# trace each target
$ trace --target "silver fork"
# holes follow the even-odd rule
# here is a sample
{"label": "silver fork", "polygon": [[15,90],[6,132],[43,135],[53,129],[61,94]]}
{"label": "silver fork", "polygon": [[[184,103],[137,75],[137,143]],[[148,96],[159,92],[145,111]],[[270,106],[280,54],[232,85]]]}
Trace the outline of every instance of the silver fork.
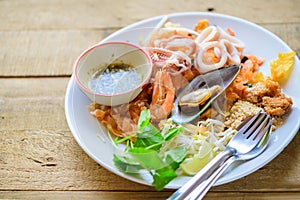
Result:
{"label": "silver fork", "polygon": [[183,199],[189,195],[195,188],[215,171],[220,165],[222,163],[230,157],[233,156],[238,156],[249,152],[255,148],[261,141],[265,134],[264,130],[267,124],[270,119],[269,115],[265,113],[260,112],[255,115],[251,117],[248,121],[238,132],[230,141],[227,145],[224,151],[221,152],[213,159],[200,171],[185,184],[168,198],[168,200],[174,200]]}
{"label": "silver fork", "polygon": [[237,156],[233,156],[227,159],[215,172],[202,183],[197,187],[191,193],[187,198],[187,199],[192,200],[197,200],[202,199],[211,187],[228,168],[230,165],[236,161],[244,161],[252,159],[260,155],[267,148],[272,128],[272,121],[270,118],[265,128],[262,132],[262,133],[266,132],[260,143],[252,150],[248,153],[239,155]]}

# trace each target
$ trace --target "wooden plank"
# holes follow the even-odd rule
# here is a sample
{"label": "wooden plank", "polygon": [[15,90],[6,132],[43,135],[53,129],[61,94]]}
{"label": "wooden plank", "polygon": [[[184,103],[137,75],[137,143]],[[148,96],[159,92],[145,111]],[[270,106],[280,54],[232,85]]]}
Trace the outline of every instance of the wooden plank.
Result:
{"label": "wooden plank", "polygon": [[227,193],[222,192],[218,193],[210,192],[205,196],[204,200],[214,200],[218,199],[227,200],[235,200],[233,199],[240,200],[287,200],[294,200],[299,199],[300,193],[298,192],[290,192],[292,193],[284,192],[280,193],[274,192],[265,192],[261,193],[251,192],[225,192]]}
{"label": "wooden plank", "polygon": [[109,172],[95,162],[85,154],[76,142],[70,132],[65,118],[64,109],[64,98],[65,90],[67,86],[68,78],[16,78],[12,79],[0,79],[0,153],[0,190],[82,190],[86,189],[95,190],[130,190],[134,188],[138,190],[153,190],[152,188],[131,182]]}
{"label": "wooden plank", "polygon": [[58,30],[36,31],[8,31],[0,32],[0,41],[1,45],[0,50],[0,76],[52,76],[50,75],[61,76],[70,75],[72,72],[73,64],[78,56],[87,48],[97,43],[113,31],[114,30],[105,29],[101,30]]}
{"label": "wooden plank", "polygon": [[[78,192],[62,191],[2,191],[0,193],[0,198],[7,199],[29,199],[33,200],[42,199],[54,199],[58,200],[71,199],[94,200],[92,199],[111,200],[127,199],[134,200],[138,200],[142,199],[149,200],[147,199],[163,200],[169,197],[173,193],[169,192],[144,192],[146,191],[138,192],[116,192],[94,191],[80,191]],[[267,192],[263,193],[231,192],[219,192],[217,193],[213,192],[209,192],[204,199],[207,200],[214,200],[218,199],[227,200],[255,200],[259,199],[270,200],[292,200],[299,199],[300,193],[298,192],[285,193]]]}
{"label": "wooden plank", "polygon": [[258,23],[290,23],[300,22],[298,10],[294,8],[300,8],[300,1],[288,0],[268,0],[262,1],[258,0],[246,1],[226,0],[204,1],[200,3],[196,0],[187,1],[181,0],[171,3],[167,0],[157,0],[149,1],[137,0],[119,1],[104,0],[100,1],[94,0],[80,1],[68,0],[64,1],[56,0],[50,1],[30,0],[26,1],[10,0],[0,1],[0,30],[15,30],[32,29],[36,30],[45,29],[86,29],[95,28],[122,27],[137,21],[147,18],[168,13],[194,11],[205,12],[209,11],[237,16]]}
{"label": "wooden plank", "polygon": [[67,127],[64,111],[64,96],[69,78],[23,78],[15,79],[0,79],[0,83],[1,87],[0,92],[0,130],[4,131],[11,130],[9,131],[20,130],[51,130],[64,131],[68,130],[68,125]]}
{"label": "wooden plank", "polygon": [[137,190],[153,190],[152,188],[128,181],[108,171],[100,166],[85,154],[75,141],[70,132],[60,131],[53,131],[45,130],[9,131],[0,131],[1,140],[0,153],[1,151],[0,162],[0,177],[2,177],[0,184],[0,190],[132,190],[133,188]]}
{"label": "wooden plank", "polygon": [[[0,153],[0,177],[2,177],[0,183],[0,190],[79,190],[134,191],[154,191],[153,188],[128,181],[106,170],[95,162],[84,153],[74,139],[68,128],[64,115],[64,96],[68,78],[12,78],[8,79],[0,79]],[[299,192],[300,185],[300,175],[299,171],[300,167],[300,149],[298,148],[300,144],[300,133],[294,139],[280,155],[264,167],[256,172],[252,174],[234,182],[213,188],[212,191],[217,192],[230,191],[239,192],[267,192],[271,190],[282,192],[286,191],[295,192]]]}
{"label": "wooden plank", "polygon": [[[0,77],[7,76],[9,77],[14,76],[68,76],[72,73],[73,63],[83,50],[96,43],[117,29],[100,29],[98,30],[48,30],[26,31],[4,31],[0,32],[0,41],[1,45],[0,50]],[[281,25],[277,24],[266,24],[263,26],[280,37],[300,56],[300,23],[296,23],[294,24]]]}

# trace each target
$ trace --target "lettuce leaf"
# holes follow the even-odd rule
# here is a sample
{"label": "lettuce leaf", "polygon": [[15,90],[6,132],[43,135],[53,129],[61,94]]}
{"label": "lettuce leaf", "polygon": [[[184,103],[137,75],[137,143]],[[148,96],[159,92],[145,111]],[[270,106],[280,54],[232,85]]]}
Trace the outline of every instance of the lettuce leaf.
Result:
{"label": "lettuce leaf", "polygon": [[176,171],[184,160],[187,154],[187,150],[184,146],[180,146],[165,152],[160,152],[160,148],[164,143],[169,141],[177,135],[183,131],[183,127],[175,127],[168,130],[163,137],[160,132],[150,121],[151,114],[149,110],[143,110],[140,115],[138,123],[138,129],[136,133],[136,139],[134,143],[131,148],[124,152],[125,156],[114,155],[113,161],[116,167],[120,170],[126,173],[137,173],[143,169],[148,171],[152,175],[153,179],[152,185],[154,186],[157,191],[162,190],[170,181],[174,179],[177,175]]}

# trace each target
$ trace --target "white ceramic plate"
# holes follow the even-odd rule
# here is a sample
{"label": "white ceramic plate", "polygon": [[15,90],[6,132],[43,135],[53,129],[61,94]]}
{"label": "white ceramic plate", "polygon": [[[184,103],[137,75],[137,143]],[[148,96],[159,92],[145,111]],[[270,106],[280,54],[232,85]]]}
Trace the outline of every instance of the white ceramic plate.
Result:
{"label": "white ceramic plate", "polygon": [[[131,175],[120,172],[113,164],[113,154],[116,152],[107,136],[106,131],[88,112],[87,107],[91,102],[80,90],[75,83],[73,76],[68,85],[65,101],[65,111],[69,127],[76,140],[86,153],[98,163],[110,171],[125,178],[142,184],[151,185],[152,180],[151,176],[143,173]],[[278,52],[287,52],[291,50],[281,39],[265,29],[253,23],[238,18],[225,15],[209,13],[178,13],[169,15],[170,22],[179,23],[186,28],[193,28],[199,19],[208,19],[211,24],[215,24],[224,28],[231,27],[235,32],[237,37],[246,43],[246,47],[244,52],[254,54],[255,56],[265,58],[265,62],[261,69],[265,75],[269,75],[269,62],[277,57]],[[285,94],[293,98],[294,104],[284,124],[272,134],[271,140],[269,146],[262,155],[248,162],[239,165],[232,169],[217,181],[216,185],[227,183],[245,176],[255,171],[268,163],[282,151],[290,142],[298,131],[300,122],[300,95],[299,90],[296,86],[300,86],[300,66],[299,59],[295,57],[295,65],[291,76],[288,82],[283,88]],[[104,41],[126,41],[138,44],[141,39],[145,39],[152,30],[162,18],[164,16],[159,16],[153,18],[144,20],[131,25],[120,30],[107,37]],[[191,177],[183,176],[179,176],[167,185],[166,188],[177,188],[183,185]]]}

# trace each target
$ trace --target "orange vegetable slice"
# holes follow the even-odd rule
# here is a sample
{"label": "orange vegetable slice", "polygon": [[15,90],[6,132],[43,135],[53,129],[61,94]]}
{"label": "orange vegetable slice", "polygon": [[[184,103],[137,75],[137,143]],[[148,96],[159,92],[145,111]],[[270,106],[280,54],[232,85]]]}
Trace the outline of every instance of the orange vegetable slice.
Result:
{"label": "orange vegetable slice", "polygon": [[276,81],[280,83],[283,83],[288,80],[294,65],[294,57],[296,53],[293,51],[289,52],[283,53],[278,53],[278,57],[276,60],[272,60],[270,63],[270,68],[272,80]]}

